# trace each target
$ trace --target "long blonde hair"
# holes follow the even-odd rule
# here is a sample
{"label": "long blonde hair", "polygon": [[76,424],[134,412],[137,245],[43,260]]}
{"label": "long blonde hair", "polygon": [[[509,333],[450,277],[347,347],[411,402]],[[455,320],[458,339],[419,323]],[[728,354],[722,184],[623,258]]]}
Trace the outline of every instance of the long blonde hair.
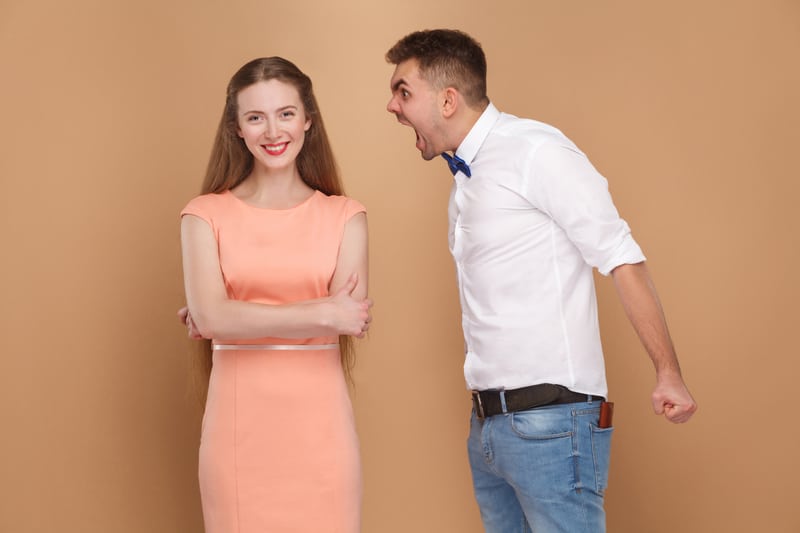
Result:
{"label": "long blonde hair", "polygon": [[[309,186],[328,195],[343,195],[344,191],[333,153],[313,90],[311,79],[290,61],[280,57],[268,57],[253,60],[244,65],[233,75],[227,87],[225,105],[218,127],[200,194],[221,193],[235,187],[247,178],[253,170],[254,158],[237,132],[238,103],[237,98],[240,91],[256,83],[275,79],[294,86],[298,92],[312,127],[305,133],[304,144],[295,162],[302,180]],[[205,340],[200,343],[200,356],[196,358],[195,380],[204,400],[212,364],[211,340]],[[355,362],[354,345],[351,337],[343,335],[339,337],[342,366],[348,382],[352,383],[352,371]]]}

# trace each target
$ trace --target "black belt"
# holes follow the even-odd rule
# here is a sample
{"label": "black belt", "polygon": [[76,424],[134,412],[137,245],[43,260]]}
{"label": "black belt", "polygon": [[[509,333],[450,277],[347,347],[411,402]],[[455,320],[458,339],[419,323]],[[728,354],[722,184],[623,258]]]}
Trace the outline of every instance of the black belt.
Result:
{"label": "black belt", "polygon": [[[601,401],[602,397],[573,392],[564,386],[551,384],[539,384],[522,388],[509,390],[498,390],[472,391],[472,399],[476,414],[481,419],[503,413],[526,410],[542,406],[592,401],[594,399]],[[505,409],[503,409],[502,395],[505,400]]]}

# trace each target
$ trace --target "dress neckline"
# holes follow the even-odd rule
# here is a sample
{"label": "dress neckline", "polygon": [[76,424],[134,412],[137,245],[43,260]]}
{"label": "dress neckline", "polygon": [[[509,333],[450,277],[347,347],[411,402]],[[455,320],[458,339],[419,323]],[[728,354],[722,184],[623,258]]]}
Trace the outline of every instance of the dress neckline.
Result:
{"label": "dress neckline", "polygon": [[305,199],[293,206],[286,208],[276,208],[260,207],[249,203],[235,195],[232,191],[229,189],[224,192],[234,199],[234,201],[251,209],[269,212],[288,212],[302,207],[311,202],[311,200],[321,193],[319,190],[315,190]]}

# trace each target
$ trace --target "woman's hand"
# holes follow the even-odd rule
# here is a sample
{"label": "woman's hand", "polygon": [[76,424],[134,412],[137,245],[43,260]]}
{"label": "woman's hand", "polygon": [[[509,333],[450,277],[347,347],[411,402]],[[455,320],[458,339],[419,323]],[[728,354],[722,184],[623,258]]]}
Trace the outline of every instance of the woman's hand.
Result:
{"label": "woman's hand", "polygon": [[178,310],[177,315],[182,324],[184,324],[187,328],[187,336],[191,339],[202,339],[203,337],[197,329],[190,315],[188,307],[185,306]]}
{"label": "woman's hand", "polygon": [[369,311],[373,304],[371,300],[367,298],[359,300],[352,295],[358,284],[358,275],[354,273],[350,276],[345,284],[333,295],[321,304],[328,307],[326,311],[327,316],[326,323],[333,333],[355,336],[362,339],[369,328],[371,317]]}

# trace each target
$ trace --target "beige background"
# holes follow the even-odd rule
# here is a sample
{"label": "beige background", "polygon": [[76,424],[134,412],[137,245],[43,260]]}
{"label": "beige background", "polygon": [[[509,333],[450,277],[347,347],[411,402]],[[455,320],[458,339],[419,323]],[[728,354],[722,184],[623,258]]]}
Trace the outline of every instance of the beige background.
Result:
{"label": "beige background", "polygon": [[800,4],[794,0],[640,2],[636,1],[357,1],[187,1],[0,1],[0,166],[3,233],[0,402],[0,532],[126,533],[200,532],[202,525],[196,481],[197,413],[187,395],[187,340],[173,313],[183,302],[177,213],[198,190],[228,78],[245,61],[263,55],[285,55],[312,76],[350,194],[368,205],[371,235],[371,284],[375,321],[369,340],[360,343],[354,403],[364,456],[364,532],[480,532],[464,449],[469,404],[461,376],[462,350],[453,268],[446,247],[446,204],[450,180],[443,162],[425,164],[414,149],[413,134],[385,112],[391,68],[382,57],[396,39],[415,29],[458,26],[482,41],[490,64],[490,96],[502,110],[554,123],[576,141],[609,179],[617,204],[649,258],[687,379],[702,408],[690,425],[672,426],[649,412],[653,372],[621,310],[608,279],[599,279],[600,312],[612,395],[618,406],[607,511],[610,532],[797,532],[798,431],[793,408],[798,370],[798,187]]}

